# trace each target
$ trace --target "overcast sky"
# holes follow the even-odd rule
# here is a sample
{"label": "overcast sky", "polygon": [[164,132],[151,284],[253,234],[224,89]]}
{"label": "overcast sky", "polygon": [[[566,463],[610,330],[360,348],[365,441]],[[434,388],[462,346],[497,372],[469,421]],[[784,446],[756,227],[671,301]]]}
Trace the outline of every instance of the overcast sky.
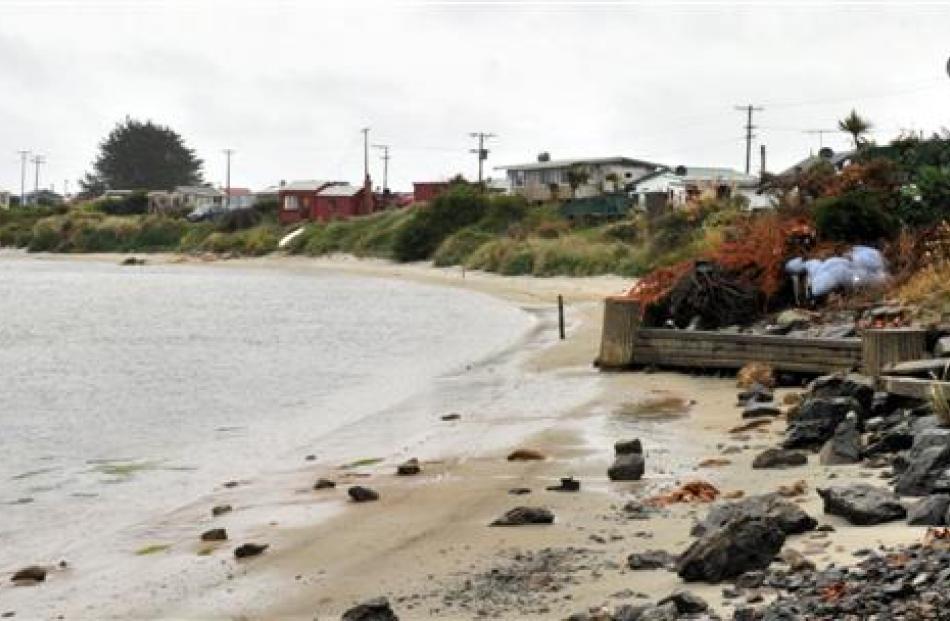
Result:
{"label": "overcast sky", "polygon": [[[682,4],[671,6],[618,2],[312,2],[279,0],[0,0],[0,188],[20,190],[19,148],[41,153],[49,160],[41,170],[41,186],[75,184],[95,158],[98,143],[125,115],[166,124],[179,132],[205,162],[206,180],[224,182],[224,147],[235,148],[231,185],[259,188],[283,179],[328,178],[360,182],[363,163],[361,127],[371,126],[371,143],[391,144],[390,187],[409,190],[412,181],[443,179],[457,173],[476,176],[470,131],[493,131],[488,167],[534,160],[540,150],[557,158],[621,155],[672,164],[744,167],[743,116],[733,105],[751,103],[765,107],[756,117],[755,168],[759,143],[767,144],[770,169],[783,168],[818,148],[819,138],[803,130],[832,128],[853,106],[875,123],[874,138],[886,142],[902,128],[933,130],[950,125],[950,79],[945,68],[950,50],[950,4],[896,4]],[[823,136],[826,147],[846,148],[847,137],[835,132]],[[382,163],[376,150],[369,161],[376,185],[381,183]]]}

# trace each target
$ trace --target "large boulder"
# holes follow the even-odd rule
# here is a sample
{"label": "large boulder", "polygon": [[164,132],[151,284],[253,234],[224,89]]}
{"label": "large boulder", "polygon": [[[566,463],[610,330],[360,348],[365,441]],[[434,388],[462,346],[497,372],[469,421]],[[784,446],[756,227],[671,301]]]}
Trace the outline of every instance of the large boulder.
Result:
{"label": "large boulder", "polygon": [[802,466],[807,464],[807,456],[801,452],[778,448],[771,448],[765,450],[754,458],[752,465],[752,469],[771,469]]}
{"label": "large boulder", "polygon": [[860,403],[852,397],[836,397],[832,398],[812,398],[805,401],[801,406],[798,414],[789,423],[782,446],[790,449],[820,446],[833,435],[838,426],[847,416],[851,412],[859,413],[861,409]]}
{"label": "large boulder", "polygon": [[544,508],[523,506],[514,508],[501,517],[492,522],[489,526],[515,526],[539,524],[552,524],[554,521],[554,514],[549,510]]}
{"label": "large boulder", "polygon": [[874,525],[902,519],[906,516],[906,511],[899,501],[898,497],[889,490],[865,484],[855,484],[844,486],[834,486],[824,489],[816,490],[823,500],[825,513],[843,517],[851,523],[857,525]]}
{"label": "large boulder", "polygon": [[630,440],[621,440],[616,442],[614,446],[615,452],[617,455],[628,454],[643,454],[642,442],[638,439],[632,439]]}
{"label": "large boulder", "polygon": [[950,492],[950,445],[938,446],[925,446],[919,450],[916,445],[905,457],[906,464],[898,476],[895,485],[895,491],[903,496],[922,496],[937,492]]}
{"label": "large boulder", "polygon": [[909,508],[908,512],[907,521],[909,525],[922,526],[942,526],[946,525],[946,515],[949,508],[950,510],[950,494],[935,494],[922,499],[914,505]]}
{"label": "large boulder", "polygon": [[817,525],[817,521],[801,509],[798,505],[783,498],[775,493],[747,497],[738,501],[720,504],[712,508],[703,520],[695,525],[690,532],[694,536],[704,536],[721,529],[730,522],[739,518],[747,517],[773,520],[785,534],[800,534],[814,529]]}
{"label": "large boulder", "polygon": [[862,406],[858,413],[862,418],[870,413],[874,401],[875,389],[875,382],[873,378],[855,373],[841,374],[841,373],[818,377],[807,386],[812,398],[829,398],[852,397]]}
{"label": "large boulder", "polygon": [[675,605],[678,613],[686,615],[702,613],[708,610],[708,604],[704,599],[688,591],[678,590],[660,600],[657,604],[661,606],[671,602]]}
{"label": "large boulder", "polygon": [[861,437],[856,416],[850,415],[838,425],[831,439],[827,441],[820,454],[820,464],[825,465],[837,465],[857,463],[861,459],[862,451]]}
{"label": "large boulder", "polygon": [[645,460],[642,454],[634,453],[622,453],[617,455],[614,462],[608,469],[607,474],[611,481],[636,481],[641,479],[645,471]]}
{"label": "large boulder", "polygon": [[703,581],[713,583],[737,576],[747,571],[766,568],[780,550],[785,540],[785,534],[776,519],[745,516],[731,521],[693,543],[680,557],[677,567],[679,576],[687,582]]}
{"label": "large boulder", "polygon": [[383,597],[378,597],[373,599],[368,600],[353,607],[344,612],[340,621],[398,621],[398,617],[393,611],[387,598]]}
{"label": "large boulder", "polygon": [[650,607],[643,611],[637,619],[637,621],[677,621],[680,617],[678,610],[673,602],[669,602],[664,604]]}

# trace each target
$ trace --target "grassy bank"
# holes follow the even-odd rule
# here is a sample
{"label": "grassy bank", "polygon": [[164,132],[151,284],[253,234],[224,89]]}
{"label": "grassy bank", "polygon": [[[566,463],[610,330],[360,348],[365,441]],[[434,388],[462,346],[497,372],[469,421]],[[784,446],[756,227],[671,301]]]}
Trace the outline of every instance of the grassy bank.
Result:
{"label": "grassy bank", "polygon": [[[729,204],[670,215],[648,223],[640,215],[613,222],[577,223],[562,217],[559,205],[529,205],[517,197],[485,196],[469,186],[458,186],[429,204],[378,213],[369,216],[322,223],[308,223],[286,249],[291,254],[314,256],[341,253],[398,261],[432,260],[437,267],[457,265],[506,275],[583,276],[611,273],[633,277],[696,254],[709,244],[719,226],[734,212]],[[91,203],[71,208],[14,209],[0,213],[0,245],[24,248],[37,252],[155,252],[212,253],[255,256],[276,252],[279,239],[293,228],[278,225],[272,205],[239,218],[226,217],[215,222],[190,223],[179,215],[129,214],[113,204]]]}

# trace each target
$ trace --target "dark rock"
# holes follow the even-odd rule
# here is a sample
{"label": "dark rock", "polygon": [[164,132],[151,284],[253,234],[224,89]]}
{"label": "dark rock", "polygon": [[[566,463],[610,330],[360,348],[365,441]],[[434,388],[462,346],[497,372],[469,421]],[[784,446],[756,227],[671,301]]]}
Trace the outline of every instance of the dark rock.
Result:
{"label": "dark rock", "polygon": [[801,466],[807,464],[807,456],[801,452],[777,448],[770,448],[761,453],[754,458],[752,465],[753,469],[768,469]]}
{"label": "dark rock", "polygon": [[748,571],[736,577],[735,582],[736,587],[744,589],[753,589],[761,587],[765,581],[765,573],[759,569],[755,571]]}
{"label": "dark rock", "polygon": [[935,494],[922,499],[914,505],[908,510],[907,521],[909,525],[922,526],[942,526],[946,525],[946,516],[947,512],[950,507],[950,495],[946,494]]}
{"label": "dark rock", "polygon": [[146,260],[142,259],[132,256],[122,259],[121,266],[141,266],[146,264]]}
{"label": "dark rock", "polygon": [[642,442],[638,439],[633,439],[631,440],[623,440],[616,442],[614,446],[615,454],[619,455],[630,454],[634,454],[643,455]]}
{"label": "dark rock", "polygon": [[773,520],[785,534],[799,534],[812,530],[817,526],[817,522],[797,505],[783,498],[776,493],[752,496],[738,501],[720,504],[712,508],[704,519],[693,527],[690,533],[694,536],[703,536],[719,530],[731,521],[744,517]]}
{"label": "dark rock", "polygon": [[664,568],[669,569],[675,569],[676,557],[668,552],[663,550],[648,550],[643,552],[636,552],[629,555],[627,561],[628,567],[633,570],[651,570]]}
{"label": "dark rock", "polygon": [[573,477],[560,478],[560,485],[550,486],[546,488],[549,491],[576,492],[580,491],[580,481],[575,480]]}
{"label": "dark rock", "polygon": [[785,534],[776,519],[744,516],[728,522],[720,528],[704,536],[695,542],[683,553],[678,562],[678,575],[687,582],[702,581],[714,583],[739,575],[750,570],[766,569],[785,542]]}
{"label": "dark rock", "polygon": [[704,612],[708,609],[708,605],[706,601],[700,597],[688,591],[679,590],[660,600],[657,605],[663,605],[669,603],[674,603],[679,614],[696,614]]}
{"label": "dark rock", "polygon": [[611,481],[636,481],[641,479],[645,471],[645,462],[643,454],[632,453],[622,453],[617,455],[614,462],[608,469],[607,474]]}
{"label": "dark rock", "polygon": [[856,416],[849,416],[837,426],[832,437],[823,448],[820,455],[820,464],[825,465],[840,465],[857,463],[861,458],[861,437]]}
{"label": "dark rock", "polygon": [[914,440],[914,436],[909,425],[905,422],[903,422],[881,433],[862,453],[866,456],[871,456],[888,453],[892,453],[905,450],[912,448]]}
{"label": "dark rock", "polygon": [[45,581],[47,574],[47,569],[39,566],[29,566],[16,571],[13,575],[11,579],[12,582],[36,583]]}
{"label": "dark rock", "polygon": [[893,493],[886,489],[865,484],[855,484],[848,486],[837,486],[816,490],[823,500],[825,513],[843,517],[853,524],[858,525],[872,525],[902,519],[906,516],[906,511]]}
{"label": "dark rock", "polygon": [[412,458],[398,465],[396,474],[399,476],[412,476],[421,473],[421,466],[419,460],[416,458]]}
{"label": "dark rock", "polygon": [[611,621],[639,621],[642,617],[643,613],[651,607],[646,605],[636,606],[628,604],[624,604],[615,609],[611,617]]}
{"label": "dark rock", "polygon": [[228,504],[218,505],[213,507],[211,513],[212,511],[212,516],[216,517],[232,511],[232,506]]}
{"label": "dark rock", "polygon": [[628,517],[633,519],[642,520],[649,519],[659,512],[657,508],[639,501],[633,500],[626,503],[623,508],[624,514]]}
{"label": "dark rock", "polygon": [[537,450],[528,448],[520,448],[509,454],[507,458],[508,461],[540,461],[545,459],[545,455],[541,452]]}
{"label": "dark rock", "polygon": [[234,550],[234,556],[239,559],[257,556],[264,552],[269,546],[269,544],[245,543]]}
{"label": "dark rock", "polygon": [[398,616],[394,613],[388,600],[384,597],[379,597],[365,601],[345,611],[341,618],[341,621],[398,621]]}
{"label": "dark rock", "polygon": [[489,526],[515,526],[541,524],[552,524],[554,521],[554,514],[548,509],[537,507],[529,507],[523,506],[512,509],[503,516],[492,522]]}
{"label": "dark rock", "polygon": [[895,491],[902,496],[922,496],[937,492],[950,491],[950,484],[947,480],[947,473],[950,468],[950,445],[936,446],[929,446],[919,441],[925,436],[918,436],[915,441],[915,445],[906,456],[906,466],[902,467],[895,484]]}
{"label": "dark rock", "polygon": [[742,419],[751,419],[771,417],[779,417],[782,413],[779,407],[769,403],[762,403],[753,401],[747,404],[744,408],[742,414]]}
{"label": "dark rock", "polygon": [[860,403],[851,397],[836,397],[834,398],[812,398],[805,401],[800,408],[798,415],[791,420],[786,431],[786,437],[782,445],[786,448],[801,448],[819,446],[831,437],[838,426],[846,417],[848,413],[853,412],[859,413],[861,409]]}
{"label": "dark rock", "polygon": [[452,413],[441,416],[441,420],[444,421],[454,421],[459,420],[461,419],[461,415],[457,413]]}
{"label": "dark rock", "polygon": [[520,488],[513,488],[507,491],[510,495],[524,495],[532,493],[530,488],[518,487]]}
{"label": "dark rock", "polygon": [[305,456],[305,461],[315,461],[317,458],[318,457],[314,454],[309,454]]}
{"label": "dark rock", "polygon": [[202,541],[224,541],[228,539],[226,530],[223,528],[216,528],[205,531],[200,537]]}
{"label": "dark rock", "polygon": [[316,481],[313,487],[314,490],[332,489],[336,487],[336,483],[333,481],[325,478],[321,478]]}
{"label": "dark rock", "polygon": [[874,378],[854,373],[847,374],[836,374],[819,377],[812,381],[807,387],[812,398],[831,398],[850,397],[855,399],[862,406],[858,412],[859,416],[863,418],[870,413],[873,404],[876,384]]}
{"label": "dark rock", "polygon": [[648,608],[642,612],[639,621],[675,621],[679,618],[679,614],[674,603],[670,602],[668,603]]}
{"label": "dark rock", "polygon": [[353,486],[348,489],[348,494],[353,501],[359,503],[376,501],[379,500],[379,495],[375,490],[361,486]]}
{"label": "dark rock", "polygon": [[759,383],[755,383],[747,389],[737,394],[737,401],[740,406],[744,406],[752,402],[765,403],[774,401],[774,395],[768,388]]}

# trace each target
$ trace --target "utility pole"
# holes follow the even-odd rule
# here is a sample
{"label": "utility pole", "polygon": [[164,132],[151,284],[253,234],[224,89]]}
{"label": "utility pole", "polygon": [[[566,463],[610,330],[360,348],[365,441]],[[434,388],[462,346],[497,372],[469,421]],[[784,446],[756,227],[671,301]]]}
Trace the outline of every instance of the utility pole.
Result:
{"label": "utility pole", "polygon": [[756,127],[753,123],[753,112],[765,110],[762,107],[750,104],[743,106],[735,106],[736,110],[747,112],[747,122],[745,126],[746,134],[746,156],[745,173],[749,175],[751,168],[751,148],[752,140],[754,136],[753,131]]}
{"label": "utility pole", "polygon": [[230,173],[231,169],[231,157],[235,150],[231,148],[227,148],[222,150],[226,157],[226,186],[225,209],[230,211],[231,189]]}
{"label": "utility pole", "polygon": [[46,162],[45,157],[41,155],[35,155],[31,160],[35,167],[34,201],[38,201],[39,178],[40,170],[41,165]]}
{"label": "utility pole", "polygon": [[20,204],[21,208],[25,206],[25,189],[26,169],[27,159],[31,152],[27,150],[20,150],[19,153],[21,161],[21,181]]}
{"label": "utility pole", "polygon": [[483,179],[483,163],[488,157],[489,150],[485,148],[484,144],[487,139],[496,137],[496,135],[492,133],[478,132],[473,132],[469,134],[469,136],[478,140],[478,148],[470,150],[470,153],[477,154],[478,162],[478,182],[481,186]]}
{"label": "utility pole", "polygon": [[760,179],[764,179],[766,174],[766,145],[761,143],[760,148]]}
{"label": "utility pole", "polygon": [[364,147],[364,180],[369,179],[368,162],[368,136],[370,129],[369,127],[366,127],[360,130],[363,135]]}
{"label": "utility pole", "polygon": [[819,135],[819,145],[820,149],[823,148],[823,138],[824,134],[831,134],[836,133],[841,130],[821,129],[809,129],[802,132],[809,135]]}
{"label": "utility pole", "polygon": [[389,151],[391,145],[372,145],[374,148],[382,150],[383,153],[381,157],[384,163],[383,186],[383,193],[385,194],[388,189],[388,162],[390,158]]}

